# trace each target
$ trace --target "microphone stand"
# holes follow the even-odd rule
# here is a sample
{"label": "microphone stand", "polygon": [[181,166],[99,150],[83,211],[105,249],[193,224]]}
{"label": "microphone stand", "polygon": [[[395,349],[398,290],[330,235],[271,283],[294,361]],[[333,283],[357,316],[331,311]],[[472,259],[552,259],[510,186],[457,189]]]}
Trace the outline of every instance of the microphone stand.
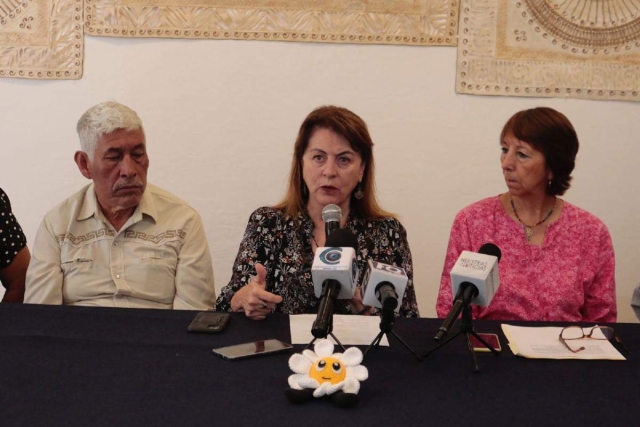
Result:
{"label": "microphone stand", "polygon": [[342,349],[344,351],[346,351],[346,348],[344,346],[332,332],[333,328],[333,315],[332,315],[329,322],[327,335],[322,336],[314,336],[314,337],[305,348],[305,349],[309,349],[314,343],[317,339],[321,338],[325,338],[325,340],[328,334],[330,337],[331,336]]}
{"label": "microphone stand", "polygon": [[465,303],[462,311],[462,315],[460,325],[460,330],[456,333],[440,343],[434,348],[424,354],[423,358],[427,358],[431,354],[457,337],[462,334],[466,335],[467,348],[471,355],[474,368],[474,372],[479,372],[479,368],[471,340],[471,336],[475,337],[480,342],[496,356],[499,356],[499,352],[496,350],[477,334],[474,330],[472,316],[472,311],[469,303]]}
{"label": "microphone stand", "polygon": [[[337,338],[333,333],[333,307],[339,293],[341,286],[339,282],[331,280],[326,283],[323,290],[316,320],[313,324],[311,332],[314,337],[304,349],[309,349],[317,339],[322,338],[326,339],[329,334],[344,351],[346,350],[342,343]],[[327,319],[326,324],[320,321],[325,318]]]}
{"label": "microphone stand", "polygon": [[[398,334],[393,331],[393,327],[395,320],[395,315],[394,313],[395,307],[383,307],[381,314],[380,331],[366,350],[363,355],[363,359],[372,347],[378,348],[383,337],[386,333],[388,339],[389,339],[388,335],[391,334],[402,344],[420,361],[422,360],[421,356],[416,353]],[[396,304],[397,306],[397,299]]]}

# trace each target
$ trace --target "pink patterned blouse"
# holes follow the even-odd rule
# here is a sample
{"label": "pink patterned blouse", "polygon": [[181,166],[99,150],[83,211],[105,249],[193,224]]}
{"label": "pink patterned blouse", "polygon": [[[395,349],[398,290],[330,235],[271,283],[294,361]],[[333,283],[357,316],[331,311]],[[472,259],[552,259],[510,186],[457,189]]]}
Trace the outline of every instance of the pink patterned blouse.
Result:
{"label": "pink patterned blouse", "polygon": [[446,317],[451,307],[453,298],[449,273],[462,250],[477,251],[485,243],[494,243],[501,249],[502,257],[499,264],[500,286],[489,306],[485,308],[473,306],[474,318],[509,320],[584,322],[615,322],[617,315],[615,291],[615,258],[610,235],[605,225],[593,215],[565,201],[561,216],[547,228],[542,246],[528,244],[522,226],[513,221],[505,211],[498,197],[491,197],[472,204],[458,213],[453,224],[446,256],[436,308],[439,317]]}

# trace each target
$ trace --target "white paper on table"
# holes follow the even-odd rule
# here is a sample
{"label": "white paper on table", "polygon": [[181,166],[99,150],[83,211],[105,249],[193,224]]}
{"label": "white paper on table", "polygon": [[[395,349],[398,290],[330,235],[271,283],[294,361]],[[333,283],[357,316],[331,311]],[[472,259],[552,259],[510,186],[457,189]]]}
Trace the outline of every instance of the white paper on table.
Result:
{"label": "white paper on table", "polygon": [[[380,318],[376,316],[338,315],[333,315],[333,333],[342,344],[347,345],[370,345],[380,331]],[[290,325],[291,339],[293,344],[309,344],[314,338],[311,332],[312,326],[317,316],[314,314],[304,314],[300,315],[290,315]],[[381,346],[389,346],[388,340],[385,334],[380,343]],[[337,344],[329,334],[328,339]]]}
{"label": "white paper on table", "polygon": [[[587,338],[567,341],[569,346],[576,349],[584,346],[585,349],[577,353],[570,352],[559,338],[562,327],[524,327],[502,324],[502,329],[508,339],[510,348],[514,354],[528,358],[555,359],[609,360],[626,360],[614,346],[606,339],[599,340]],[[587,327],[582,329],[587,334],[591,327]],[[601,331],[595,331],[594,335],[598,334],[603,337]]]}

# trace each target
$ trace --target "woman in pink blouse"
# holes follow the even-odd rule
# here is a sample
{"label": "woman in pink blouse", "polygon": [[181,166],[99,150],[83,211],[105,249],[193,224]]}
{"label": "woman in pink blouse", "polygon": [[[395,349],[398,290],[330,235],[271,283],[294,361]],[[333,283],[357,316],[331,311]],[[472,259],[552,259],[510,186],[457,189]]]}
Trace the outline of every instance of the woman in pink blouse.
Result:
{"label": "woman in pink blouse", "polygon": [[540,107],[516,113],[504,126],[500,139],[502,169],[508,191],[500,195],[484,199],[465,208],[457,214],[451,232],[436,309],[439,317],[445,317],[450,310],[453,300],[449,273],[462,250],[477,251],[486,242],[495,243],[503,251],[499,265],[500,286],[488,307],[473,307],[474,318],[517,320],[579,322],[615,322],[617,314],[615,291],[615,261],[611,238],[605,225],[593,215],[559,198],[569,187],[579,145],[575,129],[564,115],[550,108]]}

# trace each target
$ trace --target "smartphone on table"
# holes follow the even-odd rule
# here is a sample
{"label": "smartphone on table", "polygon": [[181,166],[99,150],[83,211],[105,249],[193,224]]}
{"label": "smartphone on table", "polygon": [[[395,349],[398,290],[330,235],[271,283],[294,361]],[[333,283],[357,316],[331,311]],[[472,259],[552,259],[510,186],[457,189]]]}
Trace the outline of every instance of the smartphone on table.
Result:
{"label": "smartphone on table", "polygon": [[198,312],[188,327],[188,332],[213,333],[218,333],[223,331],[228,323],[230,317],[229,313],[221,312]]}
{"label": "smartphone on table", "polygon": [[[478,333],[478,335],[494,349],[499,352],[502,350],[499,338],[497,334]],[[473,348],[474,352],[491,352],[483,343],[478,340],[473,336],[471,336],[471,341]]]}
{"label": "smartphone on table", "polygon": [[280,353],[290,351],[293,349],[293,345],[274,339],[270,339],[266,340],[250,342],[246,343],[213,349],[213,353],[226,359],[230,360],[234,360],[263,355]]}

